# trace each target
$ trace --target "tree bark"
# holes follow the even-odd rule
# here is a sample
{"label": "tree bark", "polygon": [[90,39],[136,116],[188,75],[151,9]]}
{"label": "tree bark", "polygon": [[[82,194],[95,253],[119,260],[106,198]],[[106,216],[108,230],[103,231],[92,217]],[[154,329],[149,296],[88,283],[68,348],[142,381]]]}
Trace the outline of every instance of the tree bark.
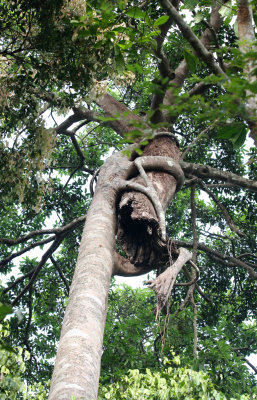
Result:
{"label": "tree bark", "polygon": [[[242,53],[246,53],[252,50],[256,51],[256,47],[253,44],[255,40],[254,23],[253,17],[252,8],[248,0],[238,0],[238,11],[237,15],[238,23],[238,27],[239,47]],[[252,93],[251,91],[247,90],[246,92],[247,98],[246,107],[249,115],[248,124],[250,131],[250,135],[254,141],[256,146],[257,144],[257,95]],[[254,70],[256,67],[256,62],[253,58],[249,58],[246,63],[244,68],[244,72],[249,82],[250,83],[254,83],[256,78],[255,77]]]}
{"label": "tree bark", "polygon": [[[126,192],[121,196],[120,191],[127,185],[144,188],[146,186],[141,177],[136,177],[128,181],[132,172],[136,170],[136,163],[127,159],[122,153],[116,153],[107,160],[101,169],[94,197],[87,216],[79,253],[76,269],[70,291],[70,295],[62,327],[61,336],[50,391],[50,400],[67,400],[76,395],[76,399],[93,400],[97,397],[104,328],[106,316],[109,285],[112,273],[119,273],[127,275],[139,275],[156,267],[154,263],[161,255],[156,242],[160,235],[159,222],[154,206],[146,195],[137,191]],[[161,205],[165,209],[176,191],[177,179],[169,173],[164,172],[161,164],[158,172],[154,171],[147,172],[147,176],[155,189]],[[179,150],[171,138],[167,134],[156,138],[145,147],[144,156],[153,156],[160,155],[179,160]],[[131,248],[136,250],[136,257],[132,264],[115,252],[115,238],[117,221],[116,210],[118,196],[122,197],[118,207],[119,219],[119,235],[122,230],[122,243],[128,256],[131,256]],[[126,215],[124,224],[124,207],[130,207],[132,211]],[[129,228],[142,225],[139,232]],[[149,241],[154,249],[149,249]],[[152,257],[150,261],[148,251]],[[123,208],[123,214],[119,211]]]}
{"label": "tree bark", "polygon": [[[137,266],[148,265],[155,265],[157,267],[156,263],[161,262],[161,253],[163,250],[163,242],[160,240],[159,221],[152,202],[142,193],[131,191],[123,194],[119,203],[118,212],[118,219],[119,223],[118,232],[118,240],[132,264]],[[163,172],[149,171],[147,176],[156,192],[164,212],[175,194],[177,185],[177,181],[174,176]],[[169,157],[178,162],[180,155],[179,149],[176,144],[168,134],[158,136],[144,148],[143,156],[160,156]],[[147,186],[140,175],[131,180],[145,186]]]}
{"label": "tree bark", "polygon": [[74,395],[76,399],[92,400],[97,398],[98,385],[100,372],[100,366],[104,328],[106,316],[109,285],[113,267],[113,255],[116,225],[115,211],[115,201],[117,190],[116,178],[122,175],[129,165],[127,160],[119,154],[107,160],[101,170],[96,191],[88,213],[84,230],[82,237],[76,269],[70,291],[70,295],[63,322],[60,341],[52,380],[49,400],[70,400]]}

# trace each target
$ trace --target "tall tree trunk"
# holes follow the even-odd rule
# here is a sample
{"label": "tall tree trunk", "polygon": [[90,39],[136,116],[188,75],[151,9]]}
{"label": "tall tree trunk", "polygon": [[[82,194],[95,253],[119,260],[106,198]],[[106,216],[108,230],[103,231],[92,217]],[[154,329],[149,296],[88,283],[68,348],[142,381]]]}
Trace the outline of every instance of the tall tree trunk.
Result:
{"label": "tall tree trunk", "polygon": [[[238,11],[237,15],[238,21],[238,27],[239,47],[243,54],[252,51],[256,51],[256,45],[254,45],[255,40],[254,23],[252,9],[250,2],[247,0],[238,0]],[[246,107],[249,115],[247,120],[250,130],[250,135],[254,141],[257,147],[257,95],[248,90],[247,89],[246,94],[248,98],[246,103]],[[256,59],[249,57],[244,68],[244,72],[250,84],[256,81],[254,70],[256,67]]]}
{"label": "tall tree trunk", "polygon": [[120,164],[123,160],[121,156],[119,162],[115,159],[109,159],[101,170],[96,191],[88,213],[84,230],[82,237],[77,264],[71,287],[69,300],[63,321],[61,335],[50,391],[50,400],[70,400],[74,395],[77,400],[82,399],[91,400],[96,399],[98,387],[102,349],[103,334],[106,316],[108,292],[113,265],[113,254],[116,224],[115,211],[115,200],[116,196],[115,185],[115,179],[120,173]]}
{"label": "tall tree trunk", "polygon": [[[122,267],[118,264],[122,262],[128,265],[127,276],[138,275],[155,267],[164,247],[157,244],[160,233],[158,217],[155,208],[147,196],[139,191],[147,186],[140,176],[134,178],[130,176],[132,171],[135,176],[138,172],[134,162],[129,160],[120,153],[116,153],[107,160],[101,169],[95,194],[88,213],[82,239],[76,268],[70,292],[70,296],[62,326],[61,337],[50,390],[50,400],[70,400],[73,395],[76,399],[93,400],[97,398],[103,337],[107,306],[107,301],[110,279],[113,271],[118,274]],[[176,191],[177,181],[170,173],[165,173],[160,165],[157,171],[148,171],[147,175],[159,199],[160,204],[164,211]],[[165,135],[157,136],[144,150],[144,156],[160,156],[169,157],[175,160],[179,160],[179,150],[166,131]],[[119,211],[119,236],[126,252],[133,264],[115,253],[116,215],[116,207]],[[121,190],[126,190],[126,182],[132,185],[132,191],[125,191],[122,196]],[[133,191],[133,185],[139,185],[137,190]],[[141,226],[139,235],[135,228]],[[168,165],[173,165],[171,160]]]}

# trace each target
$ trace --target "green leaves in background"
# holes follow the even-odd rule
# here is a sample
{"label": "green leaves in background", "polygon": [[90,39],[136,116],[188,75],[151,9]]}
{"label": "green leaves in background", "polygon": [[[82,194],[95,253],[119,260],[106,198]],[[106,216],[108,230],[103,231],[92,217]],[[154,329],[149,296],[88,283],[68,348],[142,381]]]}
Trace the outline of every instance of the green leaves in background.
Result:
{"label": "green leaves in background", "polygon": [[13,312],[13,310],[11,306],[6,304],[0,303],[0,321],[1,321],[7,316],[5,315],[12,314]]}
{"label": "green leaves in background", "polygon": [[217,137],[220,139],[228,139],[233,143],[233,147],[237,149],[238,148],[243,145],[246,139],[247,129],[246,125],[242,122],[238,122],[238,123],[227,124],[219,128],[218,132],[217,133]]}
{"label": "green leaves in background", "polygon": [[156,27],[157,27],[164,24],[165,23],[169,20],[169,16],[165,15],[164,15],[160,17],[155,21],[153,26]]}
{"label": "green leaves in background", "polygon": [[187,48],[184,48],[183,50],[183,54],[188,67],[191,73],[195,73],[196,72],[196,68],[198,61],[197,57]]}

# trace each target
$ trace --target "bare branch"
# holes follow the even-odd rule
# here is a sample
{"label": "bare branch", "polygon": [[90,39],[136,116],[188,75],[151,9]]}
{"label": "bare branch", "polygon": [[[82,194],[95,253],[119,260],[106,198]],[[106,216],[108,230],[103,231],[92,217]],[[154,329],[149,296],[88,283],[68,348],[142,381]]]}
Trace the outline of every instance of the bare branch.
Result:
{"label": "bare branch", "polygon": [[[205,294],[197,283],[195,284],[195,288],[198,292],[203,298],[205,300],[208,302],[211,302],[211,299]],[[185,265],[183,269],[189,279],[191,279],[191,276]]]}
{"label": "bare branch", "polygon": [[188,92],[191,98],[194,95],[196,95],[204,93],[207,89],[211,87],[211,85],[209,84],[207,84],[203,82],[198,82],[200,83],[195,84],[195,86]]}
{"label": "bare branch", "polygon": [[[227,267],[232,268],[236,267],[234,266],[240,267],[246,269],[249,275],[255,280],[257,280],[257,273],[254,269],[254,268],[243,262],[237,258],[229,255],[223,254],[217,251],[210,248],[204,244],[199,242],[198,245],[198,249],[203,251],[212,259],[222,264]],[[189,248],[193,248],[193,242],[187,242],[179,240],[173,240],[176,245],[181,246]]]}
{"label": "bare branch", "polygon": [[245,356],[243,359],[250,367],[255,373],[256,375],[257,373],[257,369]]}
{"label": "bare branch", "polygon": [[257,259],[257,256],[255,254],[251,253],[244,253],[236,257],[238,258],[247,257],[251,257]]}
{"label": "bare branch", "polygon": [[197,255],[198,239],[197,229],[196,220],[196,209],[194,197],[195,197],[195,191],[196,185],[194,184],[191,188],[190,205],[191,203],[191,221],[193,233],[193,253],[192,260],[195,264],[196,262]]}
{"label": "bare branch", "polygon": [[55,240],[50,247],[42,257],[41,260],[35,269],[32,276],[31,277],[29,282],[18,295],[12,302],[11,305],[14,306],[23,296],[31,287],[33,284],[42,268],[45,264],[48,259],[60,245],[61,244],[64,237],[63,233],[62,235],[61,233]]}
{"label": "bare branch", "polygon": [[56,134],[67,134],[67,130],[75,123],[84,120],[95,121],[100,122],[97,117],[99,115],[93,111],[87,109],[73,108],[73,110],[74,114],[70,116],[58,126],[55,128]]}
{"label": "bare branch", "polygon": [[14,253],[7,257],[3,259],[0,263],[0,267],[2,267],[4,266],[13,259],[27,252],[36,247],[44,245],[54,240],[56,236],[52,236],[48,238],[38,242],[36,242],[15,253]]}
{"label": "bare branch", "polygon": [[69,294],[69,286],[70,286],[63,273],[62,270],[59,265],[54,258],[52,254],[50,255],[50,259],[52,263],[58,272],[60,277],[62,280],[66,288],[67,294],[68,296]]}
{"label": "bare branch", "polygon": [[85,222],[86,216],[87,215],[83,215],[83,216],[77,218],[72,221],[68,224],[61,227],[49,229],[41,230],[37,230],[29,232],[28,234],[16,239],[0,238],[0,243],[6,244],[11,246],[14,245],[25,242],[29,239],[33,237],[38,235],[53,234],[59,234],[63,232],[72,230],[76,228],[78,226]]}
{"label": "bare branch", "polygon": [[29,313],[27,322],[25,330],[24,339],[24,344],[25,344],[27,348],[30,353],[32,352],[30,347],[29,342],[28,340],[30,327],[32,319],[32,294],[33,288],[31,287],[30,286],[28,298],[28,303]]}
{"label": "bare branch", "polygon": [[245,233],[242,232],[238,229],[230,215],[225,207],[218,199],[206,186],[203,182],[199,180],[198,183],[201,188],[208,194],[217,205],[221,211],[225,218],[225,219],[229,226],[232,231],[234,232],[241,238],[246,236]]}
{"label": "bare branch", "polygon": [[[166,105],[172,105],[174,102],[174,89],[172,88],[177,88],[182,87],[183,83],[189,72],[187,64],[184,59],[175,70],[175,78],[171,81],[169,83],[171,87],[166,93],[163,103]],[[222,21],[219,11],[221,4],[215,3],[211,10],[210,21],[210,25],[216,34],[220,28]],[[208,27],[203,33],[201,38],[201,42],[208,50],[213,37],[211,32]],[[189,92],[190,96],[202,93],[211,86],[201,82],[196,84],[194,88]],[[169,117],[167,114],[166,119],[171,123],[173,123],[177,117]]]}
{"label": "bare branch", "polygon": [[200,132],[198,136],[194,139],[184,151],[181,156],[181,160],[183,160],[187,154],[191,149],[202,137],[204,135],[218,122],[219,118],[218,118],[210,124],[210,125]]}
{"label": "bare branch", "polygon": [[28,272],[22,276],[18,278],[7,287],[3,289],[2,293],[3,295],[10,291],[10,290],[21,282],[28,277],[31,277],[35,271],[36,269],[36,267],[35,267]]}
{"label": "bare branch", "polygon": [[257,192],[257,181],[250,180],[248,179],[227,171],[222,171],[218,169],[205,165],[190,163],[185,162],[181,160],[180,165],[184,172],[201,178],[207,178],[224,181],[230,184],[256,192]]}

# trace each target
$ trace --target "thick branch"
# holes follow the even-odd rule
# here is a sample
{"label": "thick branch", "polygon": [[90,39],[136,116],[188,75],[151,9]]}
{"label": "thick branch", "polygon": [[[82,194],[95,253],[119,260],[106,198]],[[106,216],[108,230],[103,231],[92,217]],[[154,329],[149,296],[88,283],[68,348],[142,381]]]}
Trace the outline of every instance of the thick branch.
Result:
{"label": "thick branch", "polygon": [[65,133],[66,135],[66,131],[75,123],[84,120],[100,122],[98,118],[99,114],[91,110],[78,108],[73,108],[73,110],[74,114],[70,116],[63,122],[57,127],[56,126],[55,130],[57,134],[61,134]]}
{"label": "thick branch", "polygon": [[114,251],[113,262],[114,262],[113,269],[113,276],[118,275],[116,276],[130,277],[135,276],[139,276],[149,272],[153,269],[153,266],[149,265],[136,266],[133,264],[127,259],[126,259],[118,253]]}
{"label": "thick branch", "polygon": [[212,53],[209,52],[206,47],[187,24],[184,19],[177,11],[175,7],[173,6],[169,0],[160,0],[160,3],[167,12],[170,17],[175,21],[183,35],[188,41],[196,52],[196,53],[206,64],[211,70],[215,74],[222,75],[226,76],[224,72],[220,67],[215,61]]}
{"label": "thick branch", "polygon": [[134,128],[130,125],[134,122],[138,122],[143,123],[142,118],[134,114],[123,104],[108,94],[105,94],[102,98],[97,99],[97,103],[105,112],[107,117],[113,117],[117,119],[113,121],[108,121],[108,126],[109,126],[122,136]]}
{"label": "thick branch", "polygon": [[[234,268],[235,266],[240,267],[246,269],[250,276],[255,280],[257,280],[257,272],[255,272],[254,268],[243,262],[235,257],[228,255],[223,254],[217,251],[210,248],[204,244],[202,243],[198,243],[198,249],[203,251],[211,258],[221,263],[225,266],[227,267]],[[187,242],[179,240],[173,240],[176,245],[181,246],[189,248],[193,248],[193,242]]]}
{"label": "thick branch", "polygon": [[184,172],[201,178],[207,178],[224,181],[230,184],[232,184],[252,191],[257,192],[257,181],[253,181],[230,172],[226,171],[222,171],[218,169],[205,165],[189,163],[182,161],[181,160],[180,165]]}
{"label": "thick branch", "polygon": [[250,367],[255,373],[256,375],[257,373],[257,368],[245,357],[243,358],[244,360]]}

